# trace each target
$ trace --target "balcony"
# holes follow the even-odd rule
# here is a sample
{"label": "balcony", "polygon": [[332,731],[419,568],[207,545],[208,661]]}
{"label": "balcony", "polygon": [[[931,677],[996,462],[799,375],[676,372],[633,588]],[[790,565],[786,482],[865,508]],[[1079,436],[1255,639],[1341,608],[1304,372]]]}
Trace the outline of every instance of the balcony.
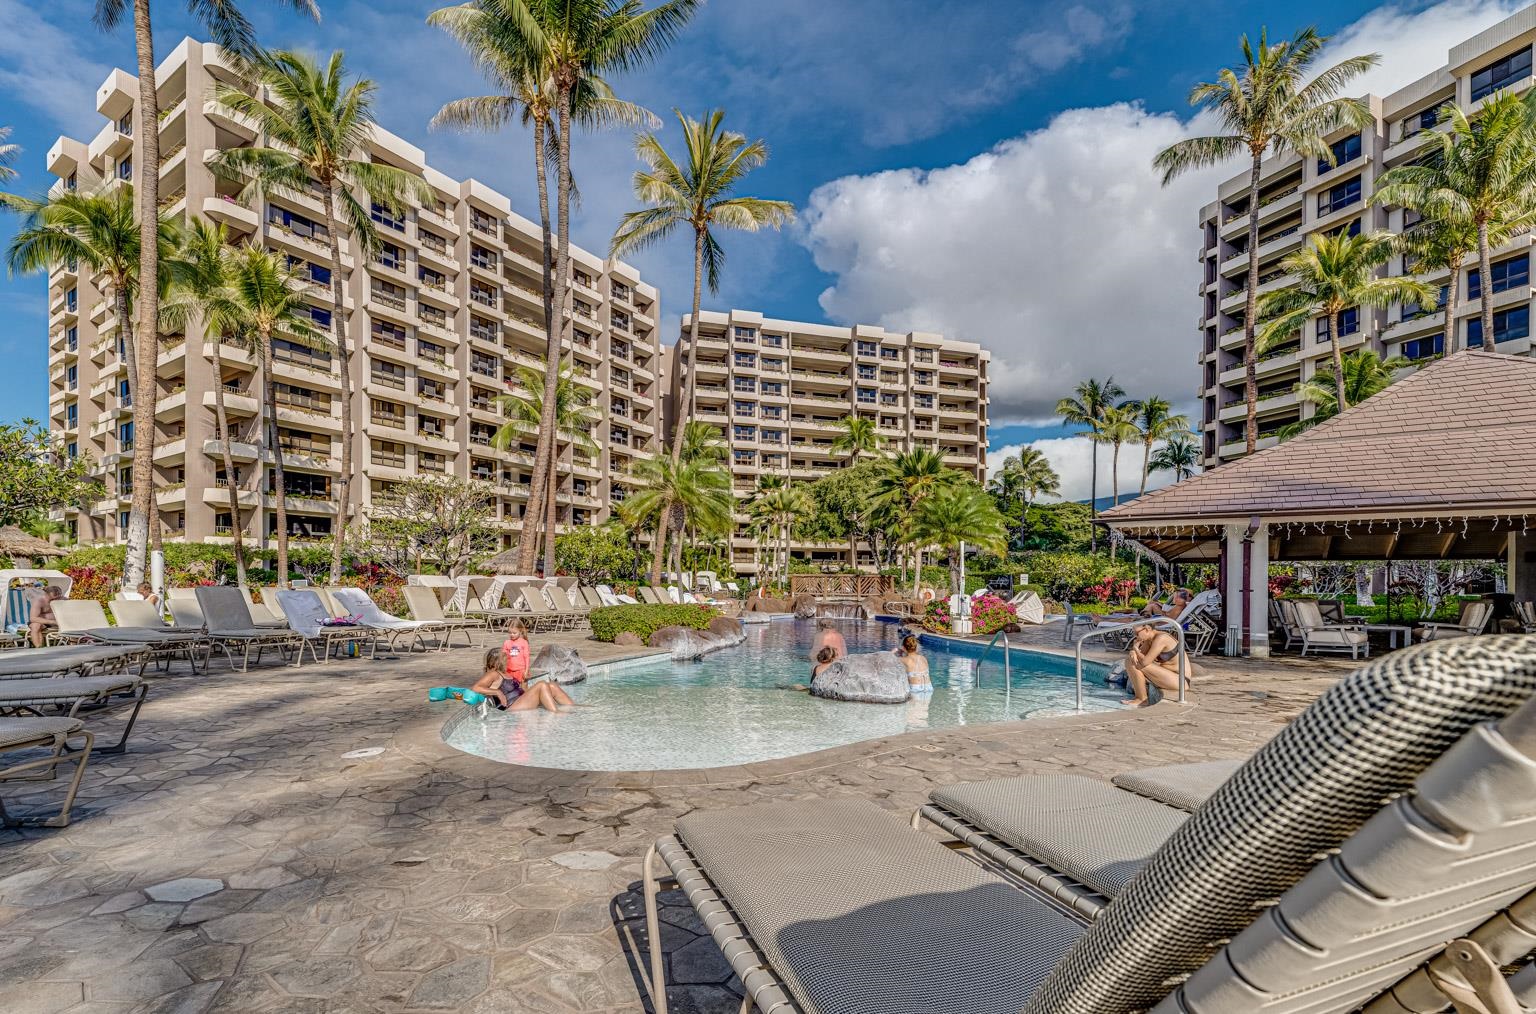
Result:
{"label": "balcony", "polygon": [[[257,444],[239,440],[234,440],[229,443],[229,455],[234,461],[249,462],[257,460],[260,449]],[[219,439],[212,439],[203,441],[203,454],[216,459],[221,459],[224,455],[224,441]]]}

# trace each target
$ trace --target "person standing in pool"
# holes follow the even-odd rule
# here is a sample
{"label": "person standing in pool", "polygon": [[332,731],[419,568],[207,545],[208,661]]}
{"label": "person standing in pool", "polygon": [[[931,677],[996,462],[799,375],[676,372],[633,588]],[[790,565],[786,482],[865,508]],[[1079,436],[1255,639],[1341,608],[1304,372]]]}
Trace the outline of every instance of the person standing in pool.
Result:
{"label": "person standing in pool", "polygon": [[846,640],[838,629],[834,621],[829,618],[823,618],[818,621],[816,635],[811,648],[811,658],[819,663],[823,649],[829,648],[834,652],[832,660],[848,655]]}
{"label": "person standing in pool", "polygon": [[513,674],[507,667],[507,657],[504,648],[493,648],[487,652],[484,662],[484,673],[472,689],[495,701],[499,710],[514,711],[534,710],[541,707],[553,712],[575,704],[562,688],[547,680],[530,686],[526,681],[526,667],[518,674]]}
{"label": "person standing in pool", "polygon": [[933,689],[929,673],[929,665],[926,657],[921,654],[918,637],[908,634],[903,637],[900,646],[895,652],[906,670],[908,677],[909,692],[914,695],[932,694]]}

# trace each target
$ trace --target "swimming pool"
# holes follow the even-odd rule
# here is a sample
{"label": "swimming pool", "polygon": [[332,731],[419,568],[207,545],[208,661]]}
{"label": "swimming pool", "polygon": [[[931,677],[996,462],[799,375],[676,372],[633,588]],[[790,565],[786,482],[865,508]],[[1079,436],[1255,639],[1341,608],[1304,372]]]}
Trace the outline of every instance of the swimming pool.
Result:
{"label": "swimming pool", "polygon": [[[612,771],[711,768],[787,757],[908,731],[1012,720],[1073,712],[1073,661],[1041,652],[1013,649],[1011,686],[1004,686],[1000,645],[977,672],[979,648],[967,645],[950,648],[932,637],[924,640],[935,690],[931,697],[892,706],[829,701],[785,688],[808,681],[808,655],[815,629],[814,621],[780,620],[747,626],[745,643],[692,662],[646,659],[595,667],[586,683],[567,688],[580,708],[560,715],[537,711],[507,713],[464,708],[444,725],[443,739],[458,750],[501,762],[561,769]],[[882,622],[840,621],[851,652],[889,650],[898,644],[898,626]],[[1085,663],[1085,708],[1098,711],[1116,707],[1121,695],[1104,684],[1105,666]]]}

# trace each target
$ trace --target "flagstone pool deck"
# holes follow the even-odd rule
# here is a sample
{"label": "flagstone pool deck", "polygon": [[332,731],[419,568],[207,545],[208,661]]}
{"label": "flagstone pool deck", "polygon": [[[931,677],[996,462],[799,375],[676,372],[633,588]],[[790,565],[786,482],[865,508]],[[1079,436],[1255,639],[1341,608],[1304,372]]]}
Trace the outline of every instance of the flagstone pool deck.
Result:
{"label": "flagstone pool deck", "polygon": [[[245,1011],[324,1012],[629,1012],[647,1010],[639,863],[648,845],[684,813],[776,799],[856,795],[906,815],[938,784],[1049,771],[1105,776],[1142,766],[1247,755],[1353,665],[1346,660],[1203,660],[1189,706],[1166,704],[1141,710],[912,733],[778,761],[703,771],[597,773],[521,768],[462,754],[440,742],[439,729],[456,704],[427,705],[427,687],[476,676],[479,648],[386,660],[157,678],[126,755],[93,759],[68,829],[0,831],[0,996],[7,1014]],[[662,909],[673,1012],[736,1012],[741,999],[728,968],[679,893]],[[589,662],[617,657],[616,650],[571,633],[537,638],[576,645]],[[1059,629],[1044,628],[1019,639],[1061,650]],[[0,790],[23,813],[30,801],[13,782]],[[351,761],[341,755],[373,746],[383,752]]]}

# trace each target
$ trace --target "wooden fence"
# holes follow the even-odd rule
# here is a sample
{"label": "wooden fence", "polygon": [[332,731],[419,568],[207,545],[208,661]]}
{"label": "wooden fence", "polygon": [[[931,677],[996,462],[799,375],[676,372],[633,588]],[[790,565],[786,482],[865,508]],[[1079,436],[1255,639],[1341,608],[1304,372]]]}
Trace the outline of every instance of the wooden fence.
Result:
{"label": "wooden fence", "polygon": [[790,576],[790,588],[793,595],[807,594],[821,598],[852,598],[859,599],[890,594],[894,587],[894,580],[888,576],[871,574],[851,574],[805,575]]}

